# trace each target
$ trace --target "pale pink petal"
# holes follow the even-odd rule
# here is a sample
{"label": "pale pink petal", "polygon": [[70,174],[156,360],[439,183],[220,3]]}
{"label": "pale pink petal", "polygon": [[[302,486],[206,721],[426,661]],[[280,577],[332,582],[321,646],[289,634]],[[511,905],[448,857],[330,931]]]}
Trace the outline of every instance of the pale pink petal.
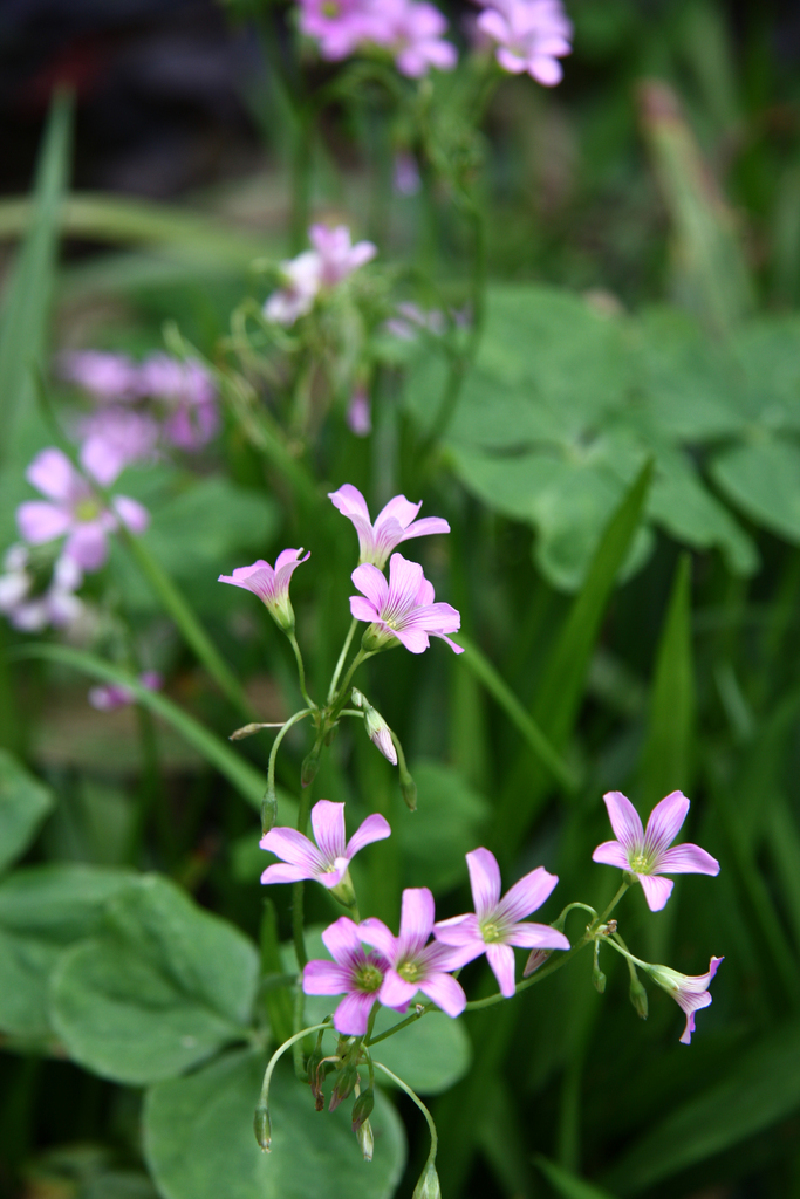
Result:
{"label": "pale pink petal", "polygon": [[466,1005],[466,996],[462,987],[449,973],[437,973],[428,980],[419,983],[419,989],[425,994],[440,1008],[452,1018],[459,1016],[463,1011]]}
{"label": "pale pink petal", "polygon": [[64,534],[71,527],[72,519],[68,512],[45,501],[27,501],[19,505],[16,512],[17,525],[24,540],[34,545],[46,542]]}
{"label": "pale pink petal", "polygon": [[659,872],[667,874],[695,872],[715,876],[719,875],[719,862],[702,848],[692,843],[683,843],[666,850],[660,857],[658,865]]}
{"label": "pale pink petal", "polygon": [[351,578],[356,587],[370,602],[378,613],[382,612],[389,598],[391,584],[387,584],[385,577],[379,569],[370,563],[362,563],[352,573]]}
{"label": "pale pink petal", "polygon": [[381,814],[372,814],[365,819],[350,839],[346,849],[346,856],[350,859],[362,848],[366,845],[387,838],[391,833],[391,828],[387,820]]}
{"label": "pale pink petal", "polygon": [[433,932],[437,940],[448,946],[457,947],[475,946],[475,956],[484,951],[484,945],[478,924],[477,914],[469,913],[440,921],[435,924]]}
{"label": "pale pink petal", "polygon": [[68,535],[64,548],[64,555],[73,559],[83,570],[91,572],[100,568],[106,560],[108,550],[106,524],[101,518],[74,526]]}
{"label": "pale pink petal", "polygon": [[371,1009],[378,1000],[378,995],[354,992],[346,995],[337,1007],[334,1013],[334,1025],[338,1032],[347,1036],[363,1036],[367,1031]]}
{"label": "pale pink petal", "polygon": [[594,851],[592,857],[594,862],[611,865],[623,870],[630,870],[630,864],[628,856],[622,846],[616,841],[611,841],[600,844]]}
{"label": "pale pink petal", "polygon": [[383,1005],[396,1009],[403,1010],[408,1004],[419,989],[416,983],[412,984],[403,979],[394,968],[389,968],[384,977],[380,992],[380,1000]]}
{"label": "pale pink petal", "polygon": [[679,791],[674,791],[657,804],[650,815],[644,837],[645,854],[660,856],[676,838],[682,827],[690,806],[689,800]]}
{"label": "pale pink petal", "polygon": [[629,855],[641,849],[644,837],[644,833],[640,817],[634,807],[627,798],[620,792],[613,791],[603,795],[612,827],[618,841]]}
{"label": "pale pink petal", "polygon": [[328,498],[341,513],[350,519],[357,515],[370,524],[368,507],[364,498],[360,491],[350,484],[345,484],[335,492],[328,494]]}
{"label": "pale pink petal", "polygon": [[389,521],[396,521],[402,531],[413,522],[421,506],[421,502],[415,503],[408,501],[404,495],[398,495],[389,501],[378,515],[375,521],[375,528],[376,532]]}
{"label": "pale pink petal", "polygon": [[498,905],[498,913],[505,919],[515,922],[522,919],[540,907],[550,895],[559,878],[540,867],[526,875],[510,888]]}
{"label": "pale pink petal", "polygon": [[337,995],[347,991],[351,983],[349,971],[334,962],[317,959],[308,962],[303,971],[302,982],[303,991],[308,994],[322,994]]}
{"label": "pale pink petal", "polygon": [[328,951],[334,959],[342,965],[352,966],[354,962],[360,962],[364,960],[364,951],[354,922],[349,917],[340,917],[322,933],[322,941]]}
{"label": "pale pink petal", "polygon": [[[435,634],[458,631],[460,627],[460,613],[450,605],[444,602],[430,603],[410,614],[410,620],[413,620],[414,627],[423,629]],[[399,556],[393,554],[393,559]]]}
{"label": "pale pink petal", "polygon": [[362,921],[357,927],[358,936],[361,941],[377,949],[388,961],[395,957],[396,939],[385,924],[374,916]]}
{"label": "pale pink petal", "polygon": [[710,1005],[712,1001],[712,996],[706,992],[704,995],[698,997],[693,1003],[691,1008],[687,1008],[685,1004],[680,1004],[686,1015],[686,1021],[684,1031],[679,1039],[681,1043],[688,1044],[691,1042],[691,1036],[695,1031],[695,1012]]}
{"label": "pale pink petal", "polygon": [[260,839],[260,847],[273,853],[282,860],[292,865],[302,867],[310,872],[305,876],[312,879],[319,870],[324,868],[325,864],[319,851],[307,838],[296,830],[285,827],[279,827],[271,830]]}
{"label": "pale pink petal", "polygon": [[324,861],[330,866],[337,858],[346,856],[346,841],[345,832],[344,803],[337,803],[321,799],[314,807],[311,814],[311,820],[315,841]]}
{"label": "pale pink petal", "polygon": [[412,526],[406,529],[401,539],[403,541],[420,536],[450,532],[450,527],[448,522],[442,518],[434,517],[428,517],[414,522]]}
{"label": "pale pink petal", "polygon": [[351,596],[349,600],[351,614],[355,619],[369,623],[381,623],[381,618],[379,613],[371,603],[365,598],[358,596]]}
{"label": "pale pink petal", "polygon": [[260,880],[262,884],[292,883],[315,878],[315,874],[306,867],[280,863],[269,866],[262,872]]}
{"label": "pale pink petal", "polygon": [[[394,553],[390,560],[390,573],[388,591],[389,601],[393,610],[404,610],[411,607],[418,602],[419,591],[424,579],[422,567],[417,563],[406,560],[400,553]],[[380,572],[376,571],[379,576],[383,578]]]}
{"label": "pale pink petal", "polygon": [[659,911],[663,909],[669,898],[674,885],[671,880],[663,877],[639,874],[635,875],[641,884],[649,907],[651,911]]}
{"label": "pale pink petal", "polygon": [[483,921],[494,911],[499,902],[501,884],[499,867],[493,853],[482,847],[465,854],[469,871],[472,894],[478,921]]}
{"label": "pale pink petal", "polygon": [[558,949],[567,951],[570,947],[570,943],[564,934],[546,925],[530,922],[522,922],[512,926],[504,935],[504,942],[509,945],[527,948]]}
{"label": "pale pink petal", "polygon": [[428,649],[430,644],[429,636],[421,629],[413,628],[401,628],[390,630],[407,649],[413,653],[421,653]]}
{"label": "pale pink petal", "polygon": [[39,453],[30,464],[26,472],[27,479],[38,490],[51,499],[63,502],[69,502],[77,492],[85,488],[85,484],[73,465],[64,453],[56,448],[46,448]]}
{"label": "pale pink petal", "polygon": [[398,955],[402,956],[419,951],[429,939],[435,919],[435,906],[431,891],[427,888],[407,888],[403,891],[401,923],[398,941]]}
{"label": "pale pink petal", "polygon": [[141,533],[149,526],[150,514],[140,503],[126,496],[118,495],[113,498],[113,506],[122,522],[133,532]]}
{"label": "pale pink petal", "polygon": [[513,996],[515,989],[515,969],[513,949],[508,946],[499,944],[491,944],[486,946],[486,956],[490,966],[498,982],[501,993],[507,998]]}

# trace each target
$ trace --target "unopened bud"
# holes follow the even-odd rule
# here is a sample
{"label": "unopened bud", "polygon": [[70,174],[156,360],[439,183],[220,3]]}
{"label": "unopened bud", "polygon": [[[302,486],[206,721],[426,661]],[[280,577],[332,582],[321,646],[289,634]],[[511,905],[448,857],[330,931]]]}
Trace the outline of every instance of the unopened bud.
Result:
{"label": "unopened bud", "polygon": [[262,800],[260,812],[261,820],[262,835],[266,835],[275,826],[278,811],[276,795],[274,789],[270,787],[265,794]]}
{"label": "unopened bud", "polygon": [[321,751],[321,747],[319,743],[315,743],[314,747],[304,759],[301,766],[301,786],[304,788],[310,785],[314,779],[318,771]]}
{"label": "unopened bud", "polygon": [[648,1016],[648,998],[646,990],[637,976],[633,976],[631,980],[629,995],[630,1000],[637,1014],[641,1019],[646,1020]]}
{"label": "unopened bud", "polygon": [[592,981],[599,994],[604,994],[607,982],[607,977],[600,967],[599,962],[599,957],[600,941],[596,938],[594,946],[594,951]]}
{"label": "unopened bud", "polygon": [[374,1149],[374,1135],[369,1120],[365,1119],[361,1125],[356,1131],[356,1135],[365,1161],[372,1161]]}
{"label": "unopened bud", "polygon": [[365,727],[370,739],[388,761],[393,765],[397,765],[397,752],[392,741],[391,729],[378,711],[371,706],[366,708],[365,719]]}
{"label": "unopened bud", "polygon": [[551,955],[550,951],[539,949],[533,949],[529,955],[523,971],[523,978],[527,978],[542,966],[543,964]]}
{"label": "unopened bud", "polygon": [[332,1093],[329,1105],[329,1111],[334,1111],[352,1092],[358,1077],[358,1073],[355,1066],[345,1066],[340,1072]]}
{"label": "unopened bud", "polygon": [[352,1113],[352,1127],[354,1132],[357,1132],[362,1125],[368,1118],[371,1114],[374,1107],[374,1093],[371,1088],[364,1091],[355,1101]]}
{"label": "unopened bud", "polygon": [[412,1199],[441,1199],[441,1190],[437,1173],[434,1161],[429,1161],[418,1181],[413,1194]]}
{"label": "unopened bud", "polygon": [[257,1142],[264,1153],[271,1150],[272,1133],[271,1120],[267,1106],[263,1104],[259,1104],[256,1108],[254,1114],[254,1131]]}
{"label": "unopened bud", "polygon": [[308,1080],[315,1102],[315,1110],[319,1111],[323,1110],[324,1103],[321,1086],[323,1075],[323,1057],[320,1049],[315,1049],[309,1056],[307,1063],[307,1072]]}
{"label": "unopened bud", "polygon": [[400,787],[403,799],[406,805],[411,811],[415,811],[417,807],[417,788],[415,782],[406,768],[403,765],[399,772],[399,779]]}

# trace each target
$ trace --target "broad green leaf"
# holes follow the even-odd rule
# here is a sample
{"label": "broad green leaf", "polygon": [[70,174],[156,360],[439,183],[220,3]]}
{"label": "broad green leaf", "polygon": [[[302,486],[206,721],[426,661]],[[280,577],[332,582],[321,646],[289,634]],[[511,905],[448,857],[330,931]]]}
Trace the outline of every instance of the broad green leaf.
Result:
{"label": "broad green leaf", "polygon": [[171,1077],[202,1060],[226,1043],[244,1035],[254,1000],[258,968],[256,948],[232,925],[203,911],[173,884],[157,876],[142,876],[110,902],[100,934],[65,953],[52,981],[52,1023],[69,1053],[88,1069],[123,1082],[144,1083]]}
{"label": "broad green leaf", "polygon": [[0,872],[22,853],[34,838],[43,819],[52,808],[54,801],[51,791],[36,780],[6,751],[0,749]]}
{"label": "broad green leaf", "polygon": [[605,1181],[610,1190],[622,1196],[634,1195],[692,1165],[738,1144],[745,1138],[797,1112],[800,1107],[800,1028],[795,1021],[776,1030],[736,1056],[731,1068],[724,1076],[669,1114],[623,1154]]}
{"label": "broad green leaf", "polygon": [[58,233],[59,209],[66,180],[71,127],[71,104],[61,95],[53,103],[38,164],[34,195],[25,241],[15,261],[5,295],[0,324],[0,423],[3,429],[3,450],[6,454],[14,445],[19,418],[25,410],[35,405],[34,371],[41,369],[46,347],[47,325],[54,284]]}
{"label": "broad green leaf", "polygon": [[405,1150],[403,1128],[389,1100],[379,1092],[370,1122],[376,1139],[373,1162],[365,1162],[350,1126],[350,1102],[343,1103],[334,1113],[316,1112],[309,1087],[294,1077],[289,1068],[278,1067],[273,1077],[269,1101],[273,1139],[270,1153],[260,1151],[253,1133],[253,1116],[266,1064],[266,1057],[247,1052],[225,1055],[189,1075],[153,1086],[146,1095],[144,1114],[144,1150],[149,1167],[164,1199],[308,1199],[312,1196],[348,1196],[354,1199],[390,1199],[404,1168]]}
{"label": "broad green leaf", "polygon": [[465,855],[479,843],[489,811],[487,801],[466,784],[454,769],[433,761],[419,761],[412,764],[411,772],[417,787],[417,809],[393,829],[393,835],[398,836],[404,862],[403,885],[415,887],[427,886],[435,893],[443,892],[466,880]]}
{"label": "broad green leaf", "polygon": [[719,454],[711,463],[711,474],[720,489],[750,518],[794,543],[800,543],[800,446],[788,440],[763,439],[734,447]]}
{"label": "broad green leaf", "polygon": [[[422,1094],[435,1094],[446,1090],[468,1071],[471,1054],[469,1040],[461,1020],[454,1020],[440,1012],[430,1012],[405,1029],[375,1046],[374,1055],[413,1089]],[[325,995],[306,995],[304,1001],[305,1020],[307,1024],[319,1023],[332,1013],[340,1001],[338,997]],[[316,927],[306,931],[306,951],[310,959],[330,960],[330,956],[321,939],[322,928]],[[374,1035],[383,1033],[404,1019],[406,1014],[382,1007],[376,1017]],[[293,946],[289,944],[282,946],[283,967],[288,971],[296,970]],[[427,1003],[427,997],[420,993],[414,1002]]]}
{"label": "broad green leaf", "polygon": [[51,1033],[48,1011],[49,977],[65,950],[78,939],[92,935],[98,929],[107,902],[135,877],[129,872],[101,870],[80,866],[41,866],[14,871],[0,882],[0,1029],[9,1034],[25,1039],[42,1039]]}
{"label": "broad green leaf", "polygon": [[788,428],[800,431],[800,361],[797,350],[800,339],[800,317],[795,313],[762,315],[748,322],[737,331],[734,348],[737,362],[743,369],[746,387],[751,399],[752,408],[757,410],[760,424],[772,429]]}
{"label": "broad green leaf", "polygon": [[614,1199],[609,1192],[593,1184],[578,1178],[558,1163],[549,1160],[538,1153],[535,1159],[537,1165],[548,1180],[555,1191],[566,1199]]}

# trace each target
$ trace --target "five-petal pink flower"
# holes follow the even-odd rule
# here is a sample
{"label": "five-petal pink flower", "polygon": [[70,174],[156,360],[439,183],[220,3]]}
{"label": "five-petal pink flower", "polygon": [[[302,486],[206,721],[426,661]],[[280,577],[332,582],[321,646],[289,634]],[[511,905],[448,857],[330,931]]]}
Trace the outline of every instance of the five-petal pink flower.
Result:
{"label": "five-petal pink flower", "polygon": [[[83,570],[92,571],[99,569],[107,558],[107,536],[123,522],[132,532],[140,533],[148,526],[149,514],[137,501],[122,495],[112,498],[113,509],[104,507],[89,484],[60,449],[50,447],[41,451],[28,468],[27,480],[49,499],[45,501],[26,501],[17,508],[17,522],[23,539],[34,546],[66,535],[63,553]],[[88,441],[81,452],[83,469],[100,484],[107,485],[113,481],[119,468],[119,461],[106,458],[101,447]]]}
{"label": "five-petal pink flower", "polygon": [[393,549],[400,543],[415,537],[450,532],[450,526],[444,518],[428,517],[417,520],[417,515],[422,505],[421,501],[415,504],[402,495],[395,496],[385,505],[372,525],[367,504],[361,492],[351,484],[344,484],[340,489],[329,494],[329,498],[336,508],[353,523],[359,539],[360,563],[371,563],[382,570]]}
{"label": "five-petal pink flower", "polygon": [[360,938],[357,926],[350,918],[343,916],[328,927],[322,934],[322,940],[334,960],[315,959],[308,962],[303,970],[302,987],[306,994],[345,995],[334,1012],[334,1026],[342,1035],[363,1036],[367,1031],[370,1013],[379,996],[388,964],[381,954],[375,951],[367,952]]}
{"label": "five-petal pink flower", "polygon": [[274,568],[265,560],[257,560],[252,566],[235,568],[231,576],[218,575],[218,580],[253,592],[265,605],[280,628],[287,632],[294,628],[294,614],[288,594],[289,584],[294,570],[311,555],[308,551],[304,556],[302,549],[287,548],[277,556]]}
{"label": "five-petal pink flower", "polygon": [[279,264],[284,284],[269,297],[264,307],[265,318],[288,326],[310,311],[318,294],[324,290],[332,289],[375,256],[377,249],[373,243],[364,240],[352,246],[350,231],[346,226],[328,227],[322,223],[310,226],[309,237],[313,248],[303,252],[295,258]]}
{"label": "five-petal pink flower", "polygon": [[493,854],[485,848],[479,848],[466,855],[475,907],[475,912],[440,921],[434,928],[435,938],[453,949],[455,962],[460,966],[485,953],[504,997],[513,996],[515,989],[515,976],[513,946],[528,948],[569,950],[570,945],[565,935],[549,926],[525,921],[525,917],[542,905],[558,882],[558,878],[540,867],[525,875],[500,899],[501,885],[499,867]]}
{"label": "five-petal pink flower", "polygon": [[553,86],[561,81],[562,69],[559,59],[571,52],[572,25],[565,13],[559,0],[494,0],[478,18],[478,28],[497,43],[496,56],[501,68],[512,73],[528,73],[544,86]]}
{"label": "five-petal pink flower", "polygon": [[719,862],[695,843],[682,843],[670,849],[684,822],[691,803],[679,790],[669,793],[651,812],[645,831],[635,808],[622,793],[614,791],[604,795],[610,821],[617,840],[601,843],[593,853],[593,861],[614,866],[633,874],[642,885],[648,905],[652,911],[660,911],[667,904],[674,882],[660,875],[678,873],[700,873],[715,876],[719,873]]}
{"label": "five-petal pink flower", "polygon": [[464,651],[445,634],[459,630],[460,620],[459,612],[447,603],[434,603],[435,594],[432,584],[425,579],[421,565],[406,560],[397,552],[390,558],[390,575],[388,583],[382,572],[369,562],[357,567],[351,577],[362,596],[350,596],[351,615],[370,624],[367,648],[375,650],[386,647],[395,638],[413,653],[420,653],[429,647],[431,635],[441,638],[458,654]]}
{"label": "five-petal pink flower", "polygon": [[448,971],[456,968],[451,949],[442,943],[430,940],[435,918],[435,908],[432,893],[426,888],[403,890],[400,934],[395,938],[385,924],[376,918],[367,918],[356,928],[359,938],[376,949],[388,963],[379,996],[382,1005],[404,1012],[417,992],[421,991],[452,1018],[459,1016],[467,1004],[463,989]]}
{"label": "five-petal pink flower", "polygon": [[725,958],[712,956],[708,972],[699,976],[689,976],[662,965],[649,966],[648,970],[654,980],[674,998],[686,1016],[686,1023],[683,1033],[679,1039],[682,1043],[689,1044],[695,1029],[695,1012],[710,1005],[713,997],[707,992],[711,982],[715,975],[719,965]]}
{"label": "five-petal pink flower", "polygon": [[260,847],[276,855],[282,861],[266,868],[261,877],[261,883],[283,883],[314,879],[330,890],[335,888],[342,882],[353,856],[366,845],[387,838],[391,832],[388,822],[379,814],[372,814],[365,819],[350,839],[346,842],[344,804],[320,799],[315,805],[311,814],[312,827],[316,844],[295,829],[284,827],[273,828],[261,838]]}

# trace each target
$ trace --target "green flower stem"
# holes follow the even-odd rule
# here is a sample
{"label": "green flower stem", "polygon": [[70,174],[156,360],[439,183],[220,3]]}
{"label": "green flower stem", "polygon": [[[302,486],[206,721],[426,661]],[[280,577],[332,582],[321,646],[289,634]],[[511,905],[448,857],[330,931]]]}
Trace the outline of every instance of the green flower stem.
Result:
{"label": "green flower stem", "polygon": [[298,1031],[278,1048],[272,1056],[267,1067],[262,1085],[256,1110],[257,1117],[262,1112],[266,1115],[267,1121],[270,1125],[270,1131],[265,1141],[261,1143],[264,1150],[268,1152],[271,1146],[271,1122],[268,1115],[268,1098],[272,1075],[279,1059],[289,1048],[306,1036],[318,1031],[323,1031],[331,1025],[327,1021]]}
{"label": "green flower stem", "polygon": [[329,705],[333,702],[337,687],[339,678],[352,642],[357,626],[359,622],[353,618],[349,629],[332,677],[328,693],[327,701]]}
{"label": "green flower stem", "polygon": [[309,707],[296,713],[282,725],[276,737],[269,755],[267,783],[267,796],[274,796],[275,788],[274,779],[277,754],[278,749],[283,738],[292,726],[313,713]]}
{"label": "green flower stem", "polygon": [[414,1023],[424,1015],[431,1011],[440,1011],[433,1002],[429,1002],[389,1029],[368,1041],[368,1047],[370,1048]]}
{"label": "green flower stem", "polygon": [[309,709],[316,709],[316,705],[310,698],[307,691],[304,665],[303,663],[301,651],[293,630],[286,633],[294,653],[298,668],[301,693],[306,704]]}
{"label": "green flower stem", "polygon": [[329,709],[327,717],[329,728],[340,716],[349,693],[350,684],[358,667],[379,651],[365,651],[360,648],[351,665],[335,699]]}
{"label": "green flower stem", "polygon": [[436,1128],[432,1117],[428,1109],[415,1093],[406,1083],[380,1062],[375,1061],[374,1066],[385,1074],[399,1087],[403,1090],[421,1111],[428,1125],[431,1138],[431,1146],[426,1165],[426,1169],[435,1162],[438,1146],[438,1138]]}

